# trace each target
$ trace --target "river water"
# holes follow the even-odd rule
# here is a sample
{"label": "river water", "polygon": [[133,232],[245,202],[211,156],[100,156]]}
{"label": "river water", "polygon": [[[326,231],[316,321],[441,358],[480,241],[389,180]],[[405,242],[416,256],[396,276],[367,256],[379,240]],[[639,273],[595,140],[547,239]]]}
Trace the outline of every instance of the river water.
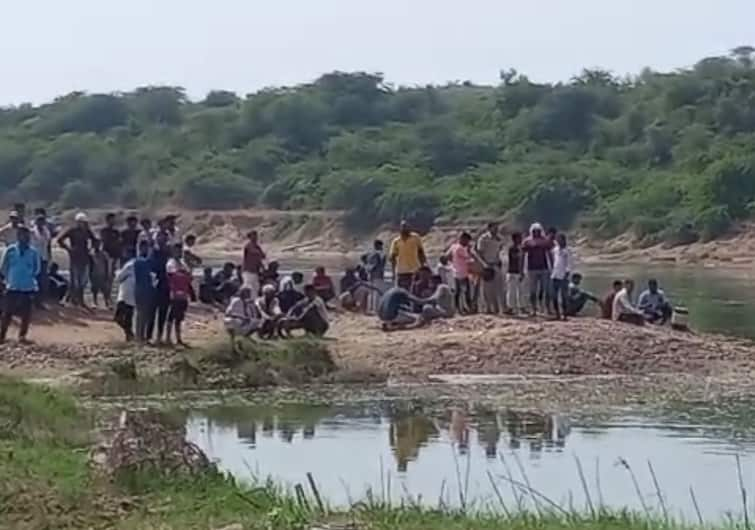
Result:
{"label": "river water", "polygon": [[[323,496],[335,505],[346,506],[352,501],[363,500],[369,490],[377,499],[414,500],[430,506],[463,504],[500,509],[499,493],[510,510],[520,502],[532,509],[532,495],[513,494],[510,480],[530,484],[536,491],[563,506],[587,509],[587,495],[577,467],[580,461],[591,502],[617,508],[646,509],[660,514],[664,504],[671,514],[696,521],[697,513],[691,495],[693,491],[705,520],[721,520],[728,512],[738,516],[742,511],[736,457],[741,457],[742,479],[748,491],[755,491],[755,424],[750,403],[729,403],[711,408],[703,403],[665,410],[631,410],[598,417],[585,417],[565,411],[561,416],[549,416],[505,410],[476,410],[467,414],[457,410],[409,411],[375,405],[332,408],[289,406],[266,409],[252,407],[191,411],[186,420],[188,436],[224,469],[243,479],[271,477],[288,485],[307,484],[306,473],[311,471]],[[641,287],[650,277],[658,278],[675,305],[688,306],[693,329],[755,338],[755,282],[743,275],[728,276],[718,271],[660,266],[583,267],[586,287],[602,296],[615,278],[633,277]],[[655,486],[648,462],[652,464],[659,486]]]}
{"label": "river water", "polygon": [[[289,486],[307,483],[306,473],[311,472],[323,497],[340,507],[365,498],[370,490],[375,498],[419,502],[425,504],[500,509],[499,493],[510,510],[520,502],[532,509],[532,495],[512,492],[511,480],[530,485],[535,491],[566,508],[587,509],[587,497],[577,468],[579,460],[593,505],[660,512],[662,507],[657,491],[661,491],[664,504],[672,515],[694,521],[697,516],[689,489],[693,490],[703,517],[710,521],[741,512],[736,455],[740,455],[745,486],[751,487],[755,478],[755,429],[751,429],[750,404],[734,404],[714,411],[701,406],[649,415],[634,412],[598,418],[575,418],[500,410],[404,412],[378,407],[325,408],[301,407],[218,409],[193,413],[187,419],[188,436],[224,469],[245,480],[272,478]],[[652,464],[659,487],[655,487],[648,461]],[[630,473],[636,476],[639,494]]]}

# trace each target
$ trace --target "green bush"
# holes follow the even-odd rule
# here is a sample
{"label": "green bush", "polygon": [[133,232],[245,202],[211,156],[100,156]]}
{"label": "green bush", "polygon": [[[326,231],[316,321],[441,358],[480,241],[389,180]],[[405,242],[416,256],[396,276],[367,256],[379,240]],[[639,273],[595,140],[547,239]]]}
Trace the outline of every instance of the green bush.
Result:
{"label": "green bush", "polygon": [[211,172],[197,175],[186,180],[180,188],[179,196],[183,203],[192,208],[215,209],[230,209],[247,207],[255,205],[258,201],[261,194],[261,188],[252,181],[231,173]]}
{"label": "green bush", "polygon": [[69,209],[80,208],[88,208],[98,206],[99,200],[98,195],[91,184],[80,180],[76,180],[68,183],[64,186],[60,198],[60,203],[61,207]]}
{"label": "green bush", "polygon": [[707,242],[723,235],[728,231],[732,224],[732,219],[727,206],[716,206],[702,211],[697,217],[695,221],[695,225],[700,234],[700,239]]}

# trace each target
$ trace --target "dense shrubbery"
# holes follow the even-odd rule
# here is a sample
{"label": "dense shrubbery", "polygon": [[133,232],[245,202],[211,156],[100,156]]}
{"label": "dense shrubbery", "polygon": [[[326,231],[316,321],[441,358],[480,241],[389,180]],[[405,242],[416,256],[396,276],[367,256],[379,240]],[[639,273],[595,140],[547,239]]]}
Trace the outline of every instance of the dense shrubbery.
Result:
{"label": "dense shrubbery", "polygon": [[579,223],[608,237],[629,230],[644,240],[678,242],[719,237],[735,222],[750,216],[755,200],[755,78],[752,48],[740,47],[729,57],[706,58],[690,69],[661,74],[646,70],[636,77],[619,79],[602,70],[585,70],[568,83],[538,84],[512,70],[502,72],[499,87],[479,87],[468,84],[414,88],[393,88],[378,74],[334,72],[306,85],[261,91],[243,98],[223,90],[213,91],[201,102],[189,102],[180,87],[148,87],[114,95],[72,93],[46,105],[0,109],[0,196],[6,202],[21,199],[70,207],[117,202],[146,205],[172,201],[193,208],[236,208],[258,204],[278,208],[334,208],[347,210],[355,227],[367,229],[406,216],[426,226],[439,214],[504,216],[523,225],[533,219],[563,227]]}

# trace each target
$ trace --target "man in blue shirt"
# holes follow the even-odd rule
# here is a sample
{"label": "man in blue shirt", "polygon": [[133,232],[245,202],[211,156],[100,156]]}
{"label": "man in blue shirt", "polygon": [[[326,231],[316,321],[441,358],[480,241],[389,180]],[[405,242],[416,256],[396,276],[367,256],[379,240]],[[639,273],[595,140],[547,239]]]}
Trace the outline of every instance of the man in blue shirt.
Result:
{"label": "man in blue shirt", "polygon": [[17,242],[6,248],[0,263],[0,272],[6,284],[5,304],[0,322],[0,343],[4,342],[13,316],[18,316],[20,320],[19,337],[19,343],[28,343],[26,336],[30,325],[33,301],[38,289],[37,277],[40,271],[41,265],[39,253],[30,246],[30,233],[28,228],[20,225],[17,229]]}
{"label": "man in blue shirt", "polygon": [[138,341],[144,343],[149,339],[148,333],[150,325],[150,321],[154,319],[154,287],[153,266],[150,254],[151,243],[145,239],[138,242],[138,255],[134,263],[135,296],[136,320],[136,337]]}

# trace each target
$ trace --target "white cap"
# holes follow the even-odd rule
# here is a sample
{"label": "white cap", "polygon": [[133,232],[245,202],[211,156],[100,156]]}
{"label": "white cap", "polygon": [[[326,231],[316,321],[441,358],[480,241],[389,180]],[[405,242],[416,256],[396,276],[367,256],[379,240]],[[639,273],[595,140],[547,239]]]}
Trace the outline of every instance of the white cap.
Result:
{"label": "white cap", "polygon": [[270,284],[265,284],[262,288],[262,293],[265,294],[271,294],[276,292],[276,288],[272,285]]}
{"label": "white cap", "polygon": [[9,218],[19,218],[20,216],[18,212],[14,210],[9,213]]}
{"label": "white cap", "polygon": [[75,215],[75,221],[78,222],[84,222],[88,221],[88,218],[85,212],[80,212]]}

